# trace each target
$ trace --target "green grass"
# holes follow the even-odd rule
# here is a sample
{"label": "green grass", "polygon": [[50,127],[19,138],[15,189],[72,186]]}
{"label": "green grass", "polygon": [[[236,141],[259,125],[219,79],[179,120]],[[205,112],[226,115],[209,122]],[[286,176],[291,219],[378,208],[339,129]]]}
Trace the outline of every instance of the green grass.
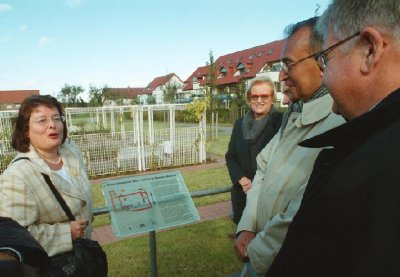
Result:
{"label": "green grass", "polygon": [[217,140],[209,141],[207,144],[207,152],[210,153],[218,155],[224,157],[227,151],[230,138],[230,135],[219,135]]}
{"label": "green grass", "polygon": [[[178,227],[170,230],[160,232],[156,232],[157,252],[157,264],[158,276],[172,276],[187,277],[201,276],[205,277],[210,276],[227,276],[234,272],[240,272],[242,267],[242,263],[238,261],[234,253],[233,247],[234,241],[228,238],[228,234],[235,230],[235,226],[232,221],[226,218],[185,226]],[[130,238],[104,245],[103,248],[107,253],[109,264],[109,276],[118,277],[134,277],[151,276],[151,272],[149,248],[149,237],[146,235],[140,237]]]}

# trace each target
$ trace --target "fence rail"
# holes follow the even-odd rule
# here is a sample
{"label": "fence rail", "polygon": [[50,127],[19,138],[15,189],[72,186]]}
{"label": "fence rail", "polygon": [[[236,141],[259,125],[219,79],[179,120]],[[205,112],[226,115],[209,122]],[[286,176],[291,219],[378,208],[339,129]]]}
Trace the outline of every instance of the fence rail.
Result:
{"label": "fence rail", "polygon": [[[171,104],[165,105],[125,106],[90,108],[65,108],[69,136],[79,146],[83,153],[89,177],[113,175],[171,167],[202,163],[206,160],[205,146],[206,142],[206,126],[205,117],[197,123],[175,123],[175,111],[186,110],[186,105]],[[0,112],[0,173],[2,173],[16,154],[16,151],[12,149],[10,140],[12,127],[12,120],[17,116],[17,111]],[[164,121],[154,121],[155,116],[160,112],[164,117]]]}

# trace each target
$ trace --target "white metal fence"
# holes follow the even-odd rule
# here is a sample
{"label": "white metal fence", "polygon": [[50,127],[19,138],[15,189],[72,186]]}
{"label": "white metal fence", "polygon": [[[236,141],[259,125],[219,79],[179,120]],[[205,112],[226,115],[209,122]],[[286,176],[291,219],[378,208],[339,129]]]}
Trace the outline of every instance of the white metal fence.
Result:
{"label": "white metal fence", "polygon": [[[206,126],[205,117],[198,123],[188,124],[174,122],[176,111],[184,111],[187,105],[177,104],[164,105],[123,106],[113,107],[87,108],[67,108],[65,111],[70,138],[77,143],[83,152],[89,176],[93,177],[101,175],[117,174],[169,167],[174,167],[205,162],[206,158]],[[12,119],[16,116],[16,112],[0,112],[0,173],[3,172],[16,153],[10,146],[11,140]],[[155,120],[154,117],[161,118],[163,120]]]}

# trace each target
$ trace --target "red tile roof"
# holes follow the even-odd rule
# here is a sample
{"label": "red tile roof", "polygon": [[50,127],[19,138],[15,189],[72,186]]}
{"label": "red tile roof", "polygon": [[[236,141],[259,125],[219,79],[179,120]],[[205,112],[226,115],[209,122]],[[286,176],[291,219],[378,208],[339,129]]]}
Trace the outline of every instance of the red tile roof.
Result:
{"label": "red tile roof", "polygon": [[32,95],[38,95],[40,94],[39,90],[7,90],[5,91],[0,91],[0,104],[20,104],[26,98]]}
{"label": "red tile roof", "polygon": [[146,88],[131,88],[127,87],[129,88],[107,88],[106,91],[108,93],[120,95],[125,98],[127,99],[131,99],[137,96],[138,95],[144,94],[144,89]]}
{"label": "red tile roof", "polygon": [[[222,85],[227,84],[234,83],[238,82],[241,78],[246,78],[246,79],[255,77],[256,75],[262,68],[266,63],[270,62],[279,61],[283,45],[285,40],[280,40],[269,43],[251,48],[232,53],[219,57],[215,62],[216,69],[218,76],[221,68],[224,67],[227,69],[227,73],[224,77],[217,79],[217,85]],[[234,76],[234,75],[237,70],[237,66],[241,63],[245,66],[244,72],[242,75]]]}
{"label": "red tile roof", "polygon": [[[222,67],[226,69],[226,75],[216,79],[217,85],[224,85],[236,83],[243,78],[247,79],[255,77],[267,63],[278,61],[280,58],[283,45],[286,40],[280,40],[262,45],[220,56],[215,62],[217,78],[220,75]],[[189,90],[193,89],[193,77],[202,76],[206,79],[207,75],[207,66],[203,67],[200,67],[195,70],[185,82],[186,84],[183,90]],[[243,64],[244,68],[244,72],[240,75],[234,76],[235,73],[239,64]],[[200,84],[204,84],[204,81],[199,81]]]}
{"label": "red tile roof", "polygon": [[176,76],[180,81],[181,79],[174,73],[170,73],[170,74],[163,76],[157,77],[151,81],[145,89],[145,91],[147,94],[151,94],[157,87],[164,85],[173,77]]}
{"label": "red tile roof", "polygon": [[201,66],[203,67],[199,67],[184,81],[185,85],[183,88],[183,90],[192,90],[193,88],[193,79],[196,78],[198,83],[201,85],[203,85],[206,83],[206,79],[208,74],[208,66]]}

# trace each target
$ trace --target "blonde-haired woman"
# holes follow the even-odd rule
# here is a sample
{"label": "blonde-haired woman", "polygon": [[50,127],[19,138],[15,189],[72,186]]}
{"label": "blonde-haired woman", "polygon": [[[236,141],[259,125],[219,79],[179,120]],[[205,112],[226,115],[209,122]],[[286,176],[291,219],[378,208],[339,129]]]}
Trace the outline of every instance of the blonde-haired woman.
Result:
{"label": "blonde-haired woman", "polygon": [[264,77],[253,79],[249,84],[246,90],[247,100],[251,109],[246,113],[244,117],[240,118],[235,122],[228,148],[225,158],[232,184],[231,197],[233,212],[233,220],[237,225],[240,220],[244,209],[246,205],[246,193],[252,186],[252,180],[256,172],[256,158],[259,153],[279,130],[282,119],[282,113],[277,112],[274,106],[276,99],[274,84],[270,78]]}

